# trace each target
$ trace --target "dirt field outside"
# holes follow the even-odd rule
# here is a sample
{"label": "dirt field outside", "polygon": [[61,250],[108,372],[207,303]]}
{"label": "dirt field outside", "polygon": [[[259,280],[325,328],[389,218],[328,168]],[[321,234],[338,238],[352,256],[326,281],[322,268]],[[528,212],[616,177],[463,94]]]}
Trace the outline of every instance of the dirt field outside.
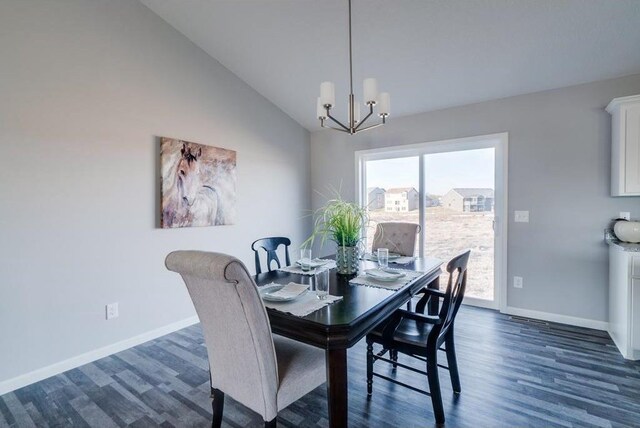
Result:
{"label": "dirt field outside", "polygon": [[[472,249],[469,263],[466,296],[484,299],[493,299],[494,255],[493,212],[459,212],[439,206],[426,208],[426,232],[425,255],[442,259],[445,263],[458,253],[466,249]],[[370,248],[377,223],[388,221],[402,221],[419,223],[419,211],[415,210],[408,212],[386,212],[382,209],[370,211],[370,226],[367,232],[367,242]],[[449,277],[443,276],[445,282]]]}

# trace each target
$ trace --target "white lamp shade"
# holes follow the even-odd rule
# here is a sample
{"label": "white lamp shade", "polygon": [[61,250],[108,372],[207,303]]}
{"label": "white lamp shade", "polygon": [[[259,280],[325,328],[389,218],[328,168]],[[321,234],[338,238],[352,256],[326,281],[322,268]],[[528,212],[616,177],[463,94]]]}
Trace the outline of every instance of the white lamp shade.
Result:
{"label": "white lamp shade", "polygon": [[378,113],[380,115],[389,115],[390,113],[390,97],[389,93],[384,92],[379,94],[379,98]]}
{"label": "white lamp shade", "polygon": [[326,117],[326,110],[323,105],[319,96],[317,99],[317,117],[320,119],[325,119]]}
{"label": "white lamp shade", "polygon": [[320,99],[323,106],[326,105],[335,106],[335,85],[331,82],[322,82],[320,88]]}
{"label": "white lamp shade", "polygon": [[365,104],[373,102],[375,103],[378,97],[377,80],[374,78],[365,78],[363,85],[364,100]]}

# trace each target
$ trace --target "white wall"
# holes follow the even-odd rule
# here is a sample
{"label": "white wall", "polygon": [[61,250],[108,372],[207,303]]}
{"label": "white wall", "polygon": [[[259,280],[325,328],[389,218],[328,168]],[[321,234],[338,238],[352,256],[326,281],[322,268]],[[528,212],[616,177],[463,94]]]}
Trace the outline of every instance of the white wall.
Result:
{"label": "white wall", "polygon": [[[234,253],[253,270],[251,241],[265,235],[287,235],[297,246],[309,233],[310,224],[301,217],[310,208],[309,133],[141,4],[130,0],[88,1],[30,1],[1,0],[0,5],[0,208],[0,391],[36,378],[18,376],[196,315],[180,277],[164,269],[164,256],[174,249],[198,249]],[[238,170],[239,221],[233,226],[164,230],[156,228],[159,209],[158,136],[167,136],[237,150]],[[120,318],[105,322],[105,303],[120,303]]]}
{"label": "white wall", "polygon": [[[554,314],[553,319],[602,327],[608,318],[607,308],[608,259],[602,233],[609,220],[622,211],[631,211],[633,217],[640,218],[640,198],[613,198],[609,196],[610,176],[610,115],[603,109],[612,98],[640,93],[640,74],[627,77],[437,111],[400,118],[390,118],[388,125],[366,133],[350,136],[330,131],[320,131],[311,134],[312,188],[323,191],[329,186],[342,186],[345,198],[354,199],[355,190],[354,151],[375,148],[505,132],[509,132],[509,158],[508,203],[509,210],[508,275],[510,283],[514,274],[524,278],[524,289],[508,288],[508,305],[526,315]],[[530,224],[513,223],[513,210],[530,210]],[[323,201],[315,195],[312,204],[315,210]]]}

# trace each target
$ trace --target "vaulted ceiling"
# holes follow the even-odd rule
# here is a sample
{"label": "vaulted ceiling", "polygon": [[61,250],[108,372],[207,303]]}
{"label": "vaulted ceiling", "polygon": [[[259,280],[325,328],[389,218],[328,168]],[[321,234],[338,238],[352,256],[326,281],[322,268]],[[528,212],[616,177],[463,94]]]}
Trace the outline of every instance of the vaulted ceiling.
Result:
{"label": "vaulted ceiling", "polygon": [[[616,77],[640,72],[640,0],[353,0],[354,83],[356,98],[362,99],[362,79],[376,76],[381,91],[391,92],[392,117]],[[321,81],[330,80],[336,82],[336,96],[341,102],[336,113],[345,116],[348,87],[347,0],[140,0],[148,7],[307,129],[319,129],[315,108]]]}

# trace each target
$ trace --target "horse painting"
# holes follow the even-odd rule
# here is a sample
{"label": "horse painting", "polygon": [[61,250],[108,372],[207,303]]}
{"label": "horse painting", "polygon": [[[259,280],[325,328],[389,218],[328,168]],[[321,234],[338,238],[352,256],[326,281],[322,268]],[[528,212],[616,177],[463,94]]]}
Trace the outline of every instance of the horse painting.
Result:
{"label": "horse painting", "polygon": [[236,214],[236,152],[230,150],[162,137],[161,142],[162,204],[161,224],[163,228],[221,225],[234,224]]}

